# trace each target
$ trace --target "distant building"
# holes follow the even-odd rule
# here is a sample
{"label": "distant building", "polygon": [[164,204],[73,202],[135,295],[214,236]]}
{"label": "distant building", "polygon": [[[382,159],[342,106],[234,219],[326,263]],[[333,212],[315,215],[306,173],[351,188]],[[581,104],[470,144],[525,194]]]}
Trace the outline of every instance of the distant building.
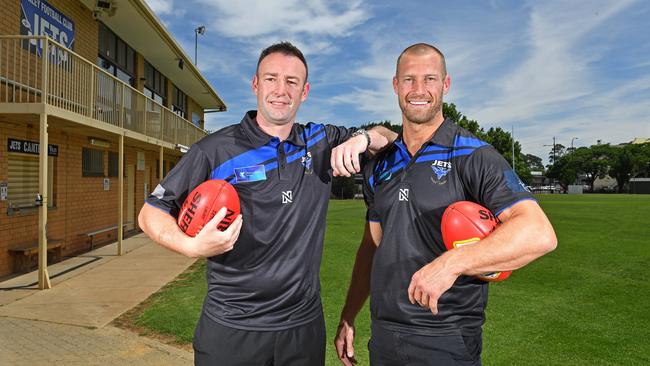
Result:
{"label": "distant building", "polygon": [[641,138],[635,137],[633,141],[630,142],[630,144],[639,144],[650,143],[650,138]]}
{"label": "distant building", "polygon": [[[30,266],[28,249],[44,237],[53,244],[51,255],[64,256],[86,251],[95,245],[118,238],[118,222],[122,220],[126,231],[139,231],[136,216],[146,197],[192,144],[208,134],[204,131],[204,113],[227,109],[223,101],[143,0],[8,0],[2,2],[0,20],[0,159],[0,277]],[[123,190],[120,189],[120,175],[123,175]],[[38,154],[41,149],[47,152],[47,156]]]}
{"label": "distant building", "polygon": [[635,194],[650,194],[650,178],[631,178],[629,183],[630,193]]}

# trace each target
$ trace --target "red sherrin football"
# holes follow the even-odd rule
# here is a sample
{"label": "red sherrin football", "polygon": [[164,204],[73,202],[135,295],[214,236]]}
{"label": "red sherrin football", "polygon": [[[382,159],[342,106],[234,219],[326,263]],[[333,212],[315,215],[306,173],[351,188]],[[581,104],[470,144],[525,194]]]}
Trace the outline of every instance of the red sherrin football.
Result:
{"label": "red sherrin football", "polygon": [[236,219],[240,212],[240,203],[238,195],[234,187],[224,180],[209,180],[202,183],[189,193],[181,208],[177,222],[182,231],[192,237],[196,236],[205,224],[209,222],[222,207],[227,207],[226,217],[218,224],[217,228],[222,231],[226,230],[229,225]]}
{"label": "red sherrin football", "polygon": [[[447,249],[451,250],[460,246],[472,244],[488,236],[501,222],[486,208],[473,202],[467,201],[458,201],[449,206],[443,214],[441,224],[442,238]],[[482,280],[494,282],[502,281],[509,277],[512,271],[502,272],[487,273],[476,277]]]}

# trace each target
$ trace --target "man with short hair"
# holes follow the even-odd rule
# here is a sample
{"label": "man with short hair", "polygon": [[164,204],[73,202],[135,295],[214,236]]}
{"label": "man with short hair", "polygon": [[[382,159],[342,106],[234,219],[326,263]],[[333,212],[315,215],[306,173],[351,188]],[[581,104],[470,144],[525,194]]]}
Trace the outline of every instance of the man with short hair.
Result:
{"label": "man with short hair", "polygon": [[[544,213],[503,157],[492,147],[442,115],[443,96],[450,89],[451,79],[447,72],[443,54],[431,45],[420,43],[406,48],[398,58],[393,84],[402,113],[403,131],[396,141],[364,167],[364,194],[368,209],[365,231],[357,256],[350,286],[334,344],[341,362],[347,366],[354,364],[354,320],[369,295],[371,300],[372,335],[369,346],[371,365],[481,365],[482,327],[487,296],[488,284],[474,277],[480,274],[518,269],[555,248],[557,243],[553,229]],[[479,243],[446,251],[441,235],[440,225],[443,212],[452,203],[465,200],[474,201],[489,209],[504,223]]]}
{"label": "man with short hair", "polygon": [[[319,271],[333,167],[336,174],[347,175],[359,171],[358,155],[368,149],[375,152],[396,138],[387,128],[366,131],[313,123],[303,125],[295,122],[296,113],[309,92],[307,63],[299,49],[286,41],[269,47],[261,53],[251,87],[257,98],[258,111],[249,111],[239,124],[229,126],[206,137],[196,143],[157,187],[141,210],[138,220],[143,231],[160,244],[187,256],[207,258],[208,291],[194,337],[195,364],[203,365],[324,365],[325,328],[320,297]],[[222,179],[232,183],[239,195],[242,213],[226,231],[216,229],[225,214],[224,208],[193,238],[184,234],[175,223],[178,212],[189,192],[207,179]]]}

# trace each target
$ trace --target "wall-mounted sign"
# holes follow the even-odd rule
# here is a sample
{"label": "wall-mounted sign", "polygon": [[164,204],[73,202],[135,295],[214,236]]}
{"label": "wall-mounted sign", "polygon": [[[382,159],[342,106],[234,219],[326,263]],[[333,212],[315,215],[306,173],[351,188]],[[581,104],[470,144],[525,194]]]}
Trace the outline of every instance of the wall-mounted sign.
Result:
{"label": "wall-mounted sign", "polygon": [[[75,26],[73,21],[57,9],[44,0],[21,0],[21,20],[20,27],[21,35],[31,35],[35,36],[42,35],[46,35],[72,50],[74,49]],[[42,53],[42,42],[32,39],[30,43],[29,49],[36,52],[40,56]]]}
{"label": "wall-mounted sign", "polygon": [[110,179],[108,178],[104,178],[103,181],[103,189],[106,191],[110,190]]}
{"label": "wall-mounted sign", "polygon": [[7,188],[7,182],[3,182],[5,181],[1,182],[0,183],[0,201],[4,201],[7,200],[8,191]]}
{"label": "wall-mounted sign", "polygon": [[[31,154],[38,155],[40,152],[40,144],[39,142],[20,140],[10,138],[8,141],[8,152],[15,152]],[[58,156],[58,146],[49,144],[48,147],[48,156]]]}

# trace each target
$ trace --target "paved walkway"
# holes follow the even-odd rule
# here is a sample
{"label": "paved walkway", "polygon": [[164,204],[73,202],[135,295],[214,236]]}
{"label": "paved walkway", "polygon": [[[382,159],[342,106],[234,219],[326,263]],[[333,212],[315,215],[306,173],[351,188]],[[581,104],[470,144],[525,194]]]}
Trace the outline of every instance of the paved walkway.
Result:
{"label": "paved walkway", "polygon": [[107,325],[113,320],[147,298],[186,269],[194,261],[157,246],[141,233],[124,241],[125,255],[116,257],[116,244],[108,245],[78,257],[72,258],[48,267],[53,288],[41,291],[37,290],[37,273],[33,272],[0,283],[0,365],[183,365],[192,364],[192,353]]}

